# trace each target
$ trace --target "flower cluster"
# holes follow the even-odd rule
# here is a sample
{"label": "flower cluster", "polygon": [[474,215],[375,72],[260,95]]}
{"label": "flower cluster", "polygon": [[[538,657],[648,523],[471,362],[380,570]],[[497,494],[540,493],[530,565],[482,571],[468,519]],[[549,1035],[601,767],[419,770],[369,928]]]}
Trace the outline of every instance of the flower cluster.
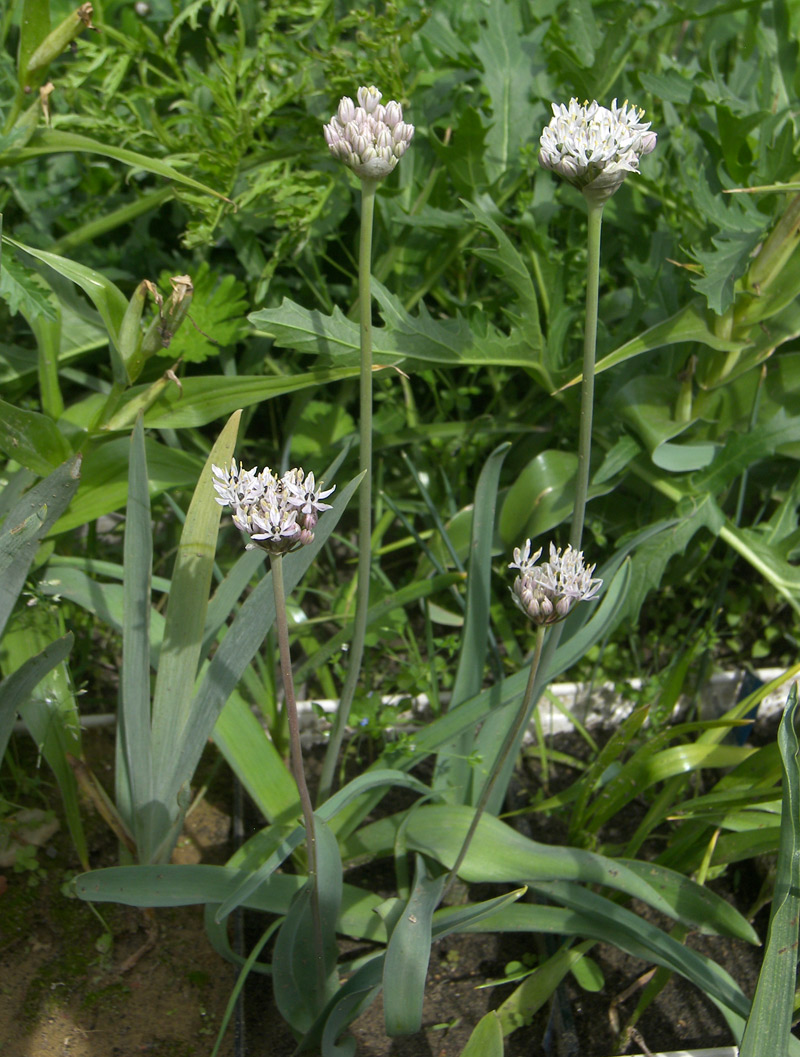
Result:
{"label": "flower cluster", "polygon": [[392,171],[406,150],[414,133],[414,126],[403,121],[402,108],[398,102],[392,100],[384,106],[380,104],[381,93],[375,86],[359,88],[357,92],[358,106],[348,96],[341,99],[336,115],[332,116],[330,124],[324,125],[324,135],[331,153],[350,167],[358,176],[371,179],[381,179]]}
{"label": "flower cluster", "polygon": [[313,472],[306,475],[302,469],[292,469],[279,478],[267,467],[257,473],[256,468],[249,470],[232,460],[230,470],[212,466],[214,480],[213,485],[218,494],[216,501],[222,506],[230,506],[233,510],[233,520],[238,529],[249,537],[248,550],[258,546],[275,555],[286,553],[299,545],[307,545],[314,540],[314,529],[322,512],[331,508],[322,501],[334,491],[334,487],[324,490],[316,485]]}
{"label": "flower cluster", "polygon": [[567,106],[552,103],[553,117],[541,135],[539,161],[543,167],[554,171],[587,195],[601,203],[617,190],[629,172],[639,172],[639,158],[655,150],[657,135],[650,130],[650,123],[643,122],[644,111],[625,103],[618,108],[616,98],[609,109],[595,102],[580,105],[574,97]]}
{"label": "flower cluster", "polygon": [[536,624],[553,624],[565,618],[577,602],[593,598],[602,584],[602,580],[591,578],[596,565],[585,566],[583,552],[573,550],[568,544],[562,555],[561,549],[550,543],[550,560],[537,566],[536,563],[542,552],[541,547],[531,556],[531,542],[529,538],[523,548],[514,548],[514,560],[508,567],[520,570],[512,588],[512,595],[517,606]]}

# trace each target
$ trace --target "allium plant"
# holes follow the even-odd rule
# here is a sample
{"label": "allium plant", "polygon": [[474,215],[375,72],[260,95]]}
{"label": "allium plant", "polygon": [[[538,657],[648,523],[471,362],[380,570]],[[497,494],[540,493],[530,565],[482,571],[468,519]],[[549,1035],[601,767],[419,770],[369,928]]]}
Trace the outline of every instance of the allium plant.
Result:
{"label": "allium plant", "polygon": [[[548,640],[542,668],[548,671],[561,638],[561,619],[580,597],[588,598],[593,596],[568,593],[564,588],[568,582],[572,591],[591,588],[591,571],[583,569],[581,548],[589,484],[593,415],[602,214],[606,201],[620,186],[629,173],[639,172],[639,159],[655,149],[657,136],[642,119],[645,113],[626,103],[618,107],[615,99],[610,109],[595,102],[580,105],[574,97],[567,106],[552,103],[553,117],[541,134],[539,161],[543,167],[557,173],[583,193],[588,208],[586,303],[578,444],[578,463],[569,544],[563,554],[552,549],[550,562],[533,570],[538,555],[530,559],[530,541],[513,555],[520,574],[512,590],[516,604],[542,629],[547,623],[559,623]],[[514,759],[521,744],[522,733],[530,721],[537,701],[530,683],[527,710],[518,726],[517,740],[507,755],[501,790],[510,779]],[[537,651],[542,647],[537,634]]]}
{"label": "allium plant", "polygon": [[570,544],[575,551],[580,550],[587,497],[592,423],[599,286],[599,272],[602,214],[604,204],[621,185],[628,173],[639,172],[639,159],[655,149],[657,136],[643,120],[644,112],[626,102],[620,107],[613,101],[610,110],[594,101],[580,105],[574,97],[568,105],[552,103],[553,117],[541,135],[539,161],[542,166],[557,173],[583,193],[588,207],[587,281],[582,388],[578,449],[579,461]]}
{"label": "allium plant", "polygon": [[579,602],[594,599],[603,583],[601,579],[592,577],[595,565],[586,567],[583,554],[567,546],[563,552],[551,542],[549,550],[551,561],[536,565],[542,551],[540,547],[531,557],[531,540],[527,539],[523,548],[515,548],[509,568],[520,570],[510,591],[515,603],[537,627],[535,645],[527,685],[515,718],[508,730],[486,780],[461,849],[448,878],[443,897],[454,883],[493,791],[506,766],[515,758],[518,742],[527,726],[534,701],[534,692],[547,627],[565,618]]}
{"label": "allium plant", "polygon": [[372,359],[371,274],[372,236],[375,196],[379,182],[393,170],[405,152],[414,134],[414,126],[403,121],[402,106],[396,100],[381,105],[382,93],[374,86],[362,87],[357,90],[357,104],[347,97],[341,99],[336,113],[324,128],[325,139],[332,154],[347,165],[360,177],[362,190],[359,256],[359,298],[361,355],[359,412],[360,470],[366,473],[359,492],[359,506],[357,595],[353,637],[348,656],[348,670],[333,725],[320,779],[319,802],[325,801],[332,789],[334,774],[361,667],[366,632],[371,564],[372,498]]}
{"label": "allium plant", "polygon": [[290,741],[291,767],[298,789],[307,837],[309,887],[313,927],[315,964],[318,987],[321,994],[325,985],[325,961],[318,889],[317,843],[313,806],[305,778],[292,669],[282,561],[284,554],[312,542],[319,516],[331,507],[322,501],[335,490],[318,487],[313,472],[306,475],[301,468],[293,468],[279,478],[270,468],[246,470],[232,459],[230,470],[212,465],[217,504],[232,507],[234,524],[248,538],[247,549],[258,547],[267,551],[270,556],[275,603],[275,619]]}

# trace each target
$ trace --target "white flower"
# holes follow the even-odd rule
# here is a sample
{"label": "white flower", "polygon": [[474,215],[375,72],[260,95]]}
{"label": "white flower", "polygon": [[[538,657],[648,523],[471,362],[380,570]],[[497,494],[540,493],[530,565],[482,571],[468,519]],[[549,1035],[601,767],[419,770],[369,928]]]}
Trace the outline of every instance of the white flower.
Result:
{"label": "white flower", "polygon": [[591,578],[596,565],[585,566],[583,552],[573,550],[568,544],[563,553],[550,542],[550,560],[537,567],[536,563],[541,554],[541,547],[531,558],[530,553],[531,541],[527,540],[524,549],[514,549],[514,561],[508,565],[520,571],[511,590],[515,604],[536,624],[553,624],[565,618],[576,602],[588,600],[594,597],[602,584],[602,580]]}
{"label": "white flower", "polygon": [[249,471],[232,461],[230,471],[212,465],[212,471],[217,480],[213,481],[220,505],[232,507],[234,525],[249,538],[248,549],[258,546],[273,554],[285,553],[300,545],[312,543],[319,514],[331,506],[321,501],[333,492],[335,486],[326,490],[317,487],[313,473],[306,476],[301,468],[292,469],[279,478],[267,467],[257,473],[255,468]]}
{"label": "white flower", "polygon": [[641,121],[645,113],[626,103],[618,107],[615,98],[609,110],[594,101],[581,106],[574,97],[567,106],[552,103],[553,117],[541,135],[539,161],[543,167],[554,171],[598,203],[602,203],[616,191],[629,172],[639,172],[639,158],[655,149],[657,137],[650,129],[650,123]]}
{"label": "white flower", "polygon": [[386,106],[380,105],[381,93],[375,86],[362,87],[357,90],[357,106],[347,96],[341,99],[337,112],[324,127],[324,135],[331,153],[345,163],[360,177],[379,180],[392,171],[406,150],[414,133],[414,126],[403,121],[402,107],[395,101],[390,101]]}

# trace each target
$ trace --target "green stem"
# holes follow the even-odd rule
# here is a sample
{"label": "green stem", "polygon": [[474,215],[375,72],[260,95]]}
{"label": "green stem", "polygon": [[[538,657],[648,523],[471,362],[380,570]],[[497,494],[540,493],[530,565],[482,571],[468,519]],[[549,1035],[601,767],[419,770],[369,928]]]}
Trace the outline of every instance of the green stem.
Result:
{"label": "green stem", "polygon": [[320,996],[325,992],[325,965],[318,886],[316,839],[313,807],[304,773],[297,707],[293,681],[282,560],[282,555],[270,555],[276,614],[275,623],[279,647],[280,664],[285,694],[286,712],[289,730],[291,770],[297,785],[307,837],[308,882],[311,887],[311,903],[317,976]]}
{"label": "green stem", "polygon": [[528,712],[534,704],[533,695],[534,687],[543,647],[546,625],[539,625],[537,629],[534,653],[531,664],[528,682],[515,720],[508,731],[496,760],[483,788],[471,823],[447,881],[441,897],[443,901],[455,882],[494,787],[507,762],[517,747],[517,740],[529,720]]}
{"label": "green stem", "polygon": [[[590,470],[597,327],[598,321],[600,255],[603,204],[587,198],[588,216],[586,308],[578,447],[578,471],[569,542],[574,550],[580,550],[584,527]],[[542,662],[544,672],[550,668],[561,637],[563,624],[559,623],[552,628]],[[534,698],[526,693],[526,704],[517,727],[518,732],[526,729],[538,700],[539,694]],[[512,763],[505,766],[498,762],[495,768],[504,771],[502,789],[506,789],[511,776]],[[529,688],[531,692],[536,671],[533,665]],[[521,743],[521,733],[518,733],[519,741],[514,747],[516,755]],[[539,657],[537,652],[535,660],[538,668]],[[537,651],[541,648],[537,637]]]}
{"label": "green stem", "polygon": [[603,205],[587,200],[588,208],[587,266],[586,308],[578,449],[578,470],[570,538],[570,544],[574,550],[580,550],[585,518],[585,508],[587,503],[591,453],[595,366],[598,312],[601,232]]}
{"label": "green stem", "polygon": [[359,489],[359,510],[357,594],[353,636],[348,656],[348,669],[338,708],[333,723],[323,765],[318,795],[318,804],[326,801],[332,792],[335,770],[361,669],[368,614],[371,559],[372,472],[372,376],[371,267],[374,206],[378,180],[362,179],[362,202],[359,259],[359,294],[361,357],[360,380],[360,470],[366,472]]}

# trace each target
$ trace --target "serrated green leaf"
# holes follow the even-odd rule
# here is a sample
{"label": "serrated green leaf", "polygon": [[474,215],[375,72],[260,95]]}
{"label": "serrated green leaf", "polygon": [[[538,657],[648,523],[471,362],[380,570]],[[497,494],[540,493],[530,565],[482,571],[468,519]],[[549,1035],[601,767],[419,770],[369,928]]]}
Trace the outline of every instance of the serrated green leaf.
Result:
{"label": "serrated green leaf", "polygon": [[[174,362],[180,357],[187,362],[200,362],[243,339],[249,329],[245,313],[247,306],[245,286],[232,275],[222,275],[211,270],[205,261],[192,276],[194,291],[189,316],[172,339],[168,348],[161,350],[160,355],[168,357]],[[159,282],[162,289],[169,289],[170,272],[162,271]]]}
{"label": "serrated green leaf", "polygon": [[764,235],[760,232],[744,231],[727,232],[711,239],[715,249],[710,251],[694,250],[694,257],[703,269],[703,277],[691,279],[693,288],[705,297],[709,308],[718,315],[722,315],[734,301],[734,282],[743,275],[753,251]]}
{"label": "serrated green leaf", "polygon": [[46,290],[37,281],[36,273],[29,271],[8,252],[3,257],[0,272],[0,296],[6,303],[12,315],[21,312],[28,321],[41,317],[55,322],[58,312],[50,299]]}

